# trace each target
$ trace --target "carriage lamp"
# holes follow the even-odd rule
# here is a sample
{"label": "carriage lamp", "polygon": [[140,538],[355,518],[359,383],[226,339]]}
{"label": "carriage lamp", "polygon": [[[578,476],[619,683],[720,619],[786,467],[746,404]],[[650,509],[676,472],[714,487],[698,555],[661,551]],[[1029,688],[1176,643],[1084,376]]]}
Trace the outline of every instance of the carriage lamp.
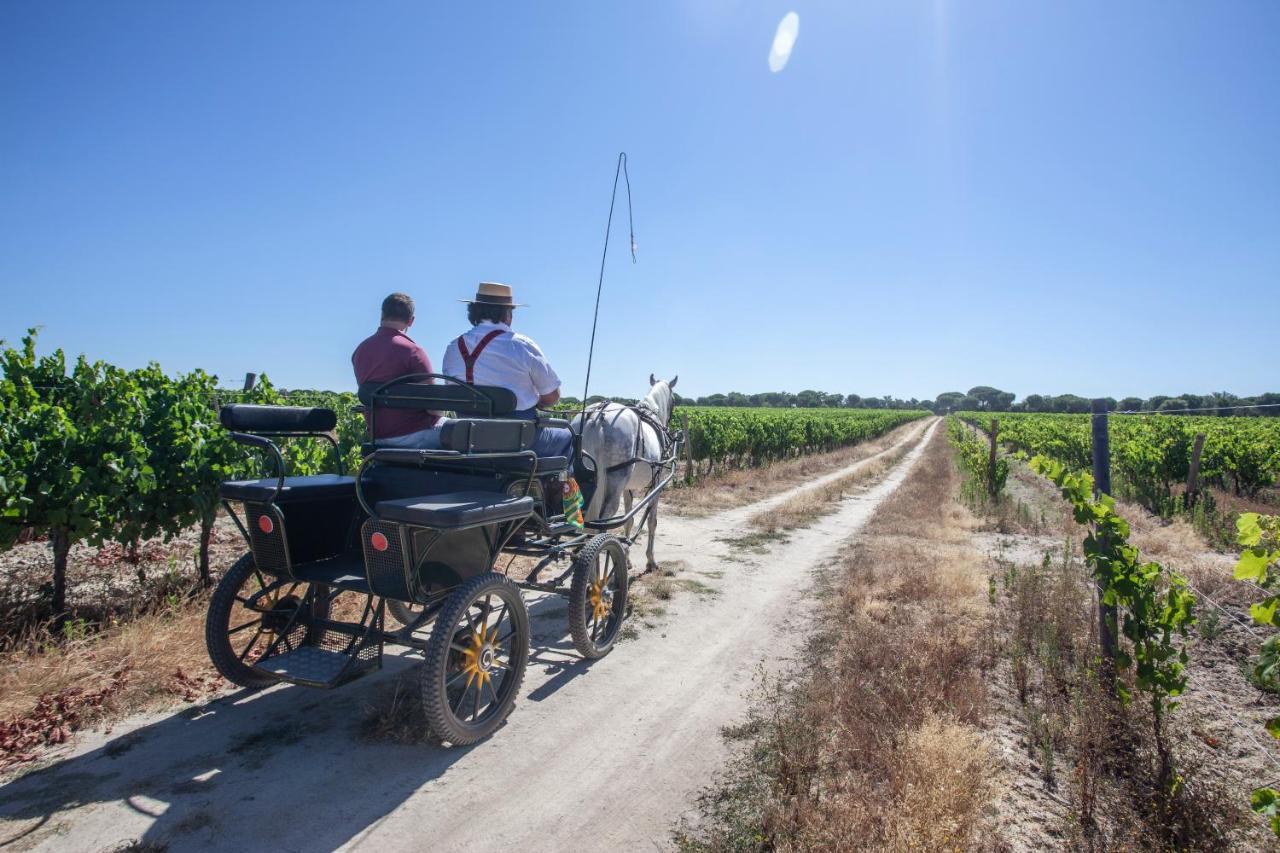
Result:
{"label": "carriage lamp", "polygon": [[271,518],[265,514],[261,514],[258,519],[258,528],[265,534],[269,534],[273,532],[274,528],[274,524]]}
{"label": "carriage lamp", "polygon": [[380,552],[386,551],[389,546],[388,538],[381,532],[374,532],[370,538],[370,543],[374,550]]}

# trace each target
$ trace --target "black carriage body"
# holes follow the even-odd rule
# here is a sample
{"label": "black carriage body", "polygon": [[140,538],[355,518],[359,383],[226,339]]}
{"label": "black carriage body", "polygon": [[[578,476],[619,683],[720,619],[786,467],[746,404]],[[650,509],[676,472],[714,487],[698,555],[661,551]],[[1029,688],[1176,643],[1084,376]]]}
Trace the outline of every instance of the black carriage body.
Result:
{"label": "black carriage body", "polygon": [[[331,410],[272,406],[226,406],[221,420],[239,442],[265,450],[277,461],[277,477],[223,483],[223,502],[243,504],[245,517],[242,529],[260,570],[278,578],[324,584],[414,604],[430,604],[461,583],[490,570],[503,545],[522,525],[536,535],[573,533],[562,516],[560,481],[570,467],[567,458],[538,459],[530,449],[538,426],[532,421],[503,419],[515,406],[513,394],[504,389],[472,386],[449,379],[449,384],[422,384],[408,377],[373,388],[362,388],[360,395],[371,411],[379,407],[433,409],[447,406],[474,416],[450,420],[442,435],[446,450],[434,451],[364,447],[365,462],[357,476],[325,475],[285,477],[282,455],[268,437],[318,436],[331,440],[336,417]],[[370,545],[374,534],[379,534],[379,550]]]}
{"label": "black carriage body", "polygon": [[[276,462],[275,478],[225,482],[220,494],[252,550],[224,575],[211,600],[205,635],[213,662],[225,677],[248,688],[284,681],[316,687],[334,687],[380,667],[384,642],[408,646],[424,653],[424,706],[433,728],[452,743],[470,743],[493,730],[510,711],[528,653],[528,617],[516,587],[558,593],[570,599],[570,627],[576,649],[588,658],[600,657],[611,649],[627,607],[627,540],[604,532],[629,522],[653,502],[674,474],[674,451],[666,477],[627,515],[587,522],[587,531],[567,523],[562,504],[562,481],[575,468],[587,492],[595,472],[580,459],[538,458],[531,449],[539,427],[569,425],[561,420],[511,420],[515,397],[504,389],[476,387],[447,377],[415,376],[360,390],[372,425],[377,407],[453,411],[462,414],[441,431],[443,450],[396,449],[365,445],[362,467],[354,477],[342,474],[331,410],[294,407],[228,406],[221,419],[237,442],[266,451]],[[281,453],[271,437],[317,436],[333,443],[339,473],[287,478]],[[531,574],[518,585],[493,569],[502,550],[539,559]],[[249,623],[232,627],[230,615],[238,605],[258,616],[257,631],[238,655],[231,638],[248,636]],[[539,582],[540,571],[567,558],[570,565],[550,581]],[[359,618],[334,602],[351,593],[362,603]],[[509,620],[511,634],[485,628],[492,613]],[[498,690],[481,718],[480,682]],[[477,691],[464,703],[455,695],[462,676]],[[388,609],[404,627],[392,632],[383,626]],[[265,649],[253,650],[264,631],[269,639]],[[458,710],[475,702],[471,719]],[[439,379],[445,384],[422,384],[422,378]],[[243,523],[231,507],[243,505]]]}

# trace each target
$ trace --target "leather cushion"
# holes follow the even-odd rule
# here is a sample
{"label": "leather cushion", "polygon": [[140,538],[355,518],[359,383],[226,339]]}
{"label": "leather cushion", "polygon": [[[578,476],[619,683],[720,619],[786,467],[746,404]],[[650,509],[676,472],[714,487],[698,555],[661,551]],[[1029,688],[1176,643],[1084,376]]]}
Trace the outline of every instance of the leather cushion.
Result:
{"label": "leather cushion", "polygon": [[509,497],[501,493],[480,491],[467,491],[378,502],[374,509],[380,518],[405,524],[439,529],[456,528],[523,519],[533,512],[534,503],[531,497]]}
{"label": "leather cushion", "polygon": [[440,437],[442,446],[448,449],[466,453],[514,452],[525,450],[532,446],[536,436],[536,426],[533,421],[512,419],[452,419],[443,426]]}
{"label": "leather cushion", "polygon": [[[354,497],[355,481],[354,477],[325,474],[318,475],[287,477],[276,502]],[[236,501],[263,502],[269,499],[276,489],[279,480],[274,477],[254,480],[228,481],[222,484],[220,494],[224,499]]]}
{"label": "leather cushion", "polygon": [[336,427],[337,419],[334,410],[326,408],[255,405],[247,404],[227,404],[220,411],[220,421],[226,429],[239,432],[328,432]]}
{"label": "leather cushion", "polygon": [[[361,450],[367,456],[376,451],[378,462],[390,465],[437,470],[450,470],[460,468],[474,469],[479,468],[496,471],[528,473],[528,460],[523,457],[503,459],[477,459],[466,456],[442,457],[428,457],[421,451],[412,449],[380,448],[370,446]],[[538,457],[536,470],[539,474],[557,472],[565,469],[569,465],[566,457],[557,456],[553,457]]]}

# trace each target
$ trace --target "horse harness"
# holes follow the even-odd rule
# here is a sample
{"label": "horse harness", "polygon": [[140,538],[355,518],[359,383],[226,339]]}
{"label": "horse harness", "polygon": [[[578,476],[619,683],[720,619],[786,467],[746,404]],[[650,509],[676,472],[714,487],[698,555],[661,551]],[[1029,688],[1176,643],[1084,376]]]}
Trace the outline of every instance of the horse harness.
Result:
{"label": "horse harness", "polygon": [[[660,459],[654,462],[644,459],[640,453],[643,440],[642,430],[637,430],[632,458],[608,467],[603,472],[607,474],[627,468],[638,462],[643,462],[651,467],[651,478],[650,489],[656,483],[659,471],[668,460],[668,455],[677,441],[668,425],[661,422],[657,414],[642,402],[636,405],[616,404],[625,409],[634,412],[641,422],[647,424],[654,429],[661,445]],[[603,401],[594,405],[588,412],[602,417],[605,409],[612,401]]]}

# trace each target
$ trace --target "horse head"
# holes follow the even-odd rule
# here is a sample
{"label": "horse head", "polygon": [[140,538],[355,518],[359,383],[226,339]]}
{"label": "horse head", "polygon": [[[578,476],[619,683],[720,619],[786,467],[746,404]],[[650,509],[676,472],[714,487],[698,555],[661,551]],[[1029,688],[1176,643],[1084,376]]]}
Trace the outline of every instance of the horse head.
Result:
{"label": "horse head", "polygon": [[678,374],[669,381],[656,379],[652,372],[649,378],[650,390],[644,401],[659,415],[663,424],[669,423],[674,407],[674,394],[673,390],[678,380]]}

